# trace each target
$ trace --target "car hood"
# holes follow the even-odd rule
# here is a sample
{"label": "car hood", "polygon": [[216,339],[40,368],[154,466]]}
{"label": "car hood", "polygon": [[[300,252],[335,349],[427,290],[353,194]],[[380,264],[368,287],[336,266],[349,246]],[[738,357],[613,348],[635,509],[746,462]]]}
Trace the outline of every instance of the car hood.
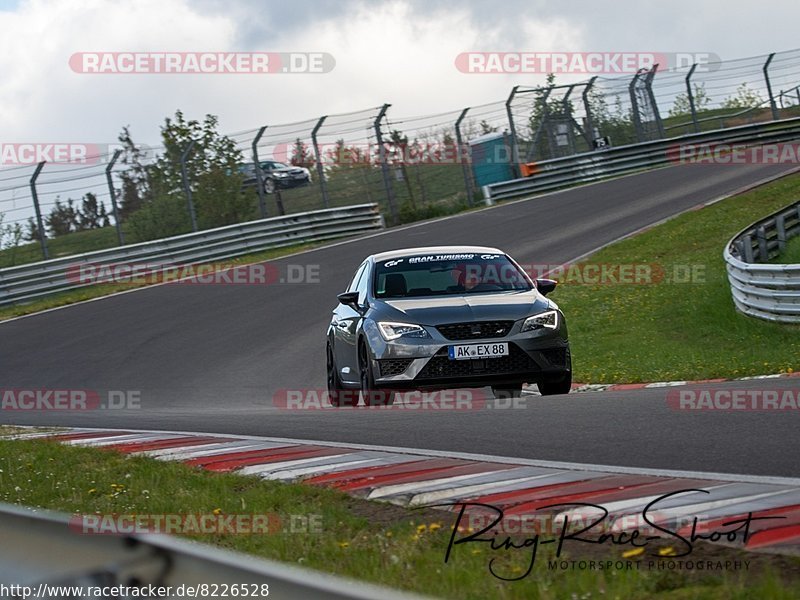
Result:
{"label": "car hood", "polygon": [[518,320],[545,310],[551,307],[551,303],[534,290],[525,292],[483,294],[437,297],[401,299],[379,301],[386,308],[380,311],[382,316],[399,319],[403,318],[424,325],[441,325],[439,324],[491,320]]}
{"label": "car hood", "polygon": [[272,173],[288,173],[290,174],[305,173],[306,169],[302,167],[298,167],[289,167],[283,168],[273,169],[268,172]]}

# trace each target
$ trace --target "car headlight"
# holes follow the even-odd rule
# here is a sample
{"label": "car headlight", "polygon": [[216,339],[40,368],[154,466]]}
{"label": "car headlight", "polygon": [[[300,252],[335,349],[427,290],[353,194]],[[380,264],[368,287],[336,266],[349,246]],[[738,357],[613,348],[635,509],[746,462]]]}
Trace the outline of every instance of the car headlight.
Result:
{"label": "car headlight", "polygon": [[531,331],[541,329],[556,329],[558,326],[558,312],[554,310],[550,310],[527,318],[524,322],[522,327],[521,332]]}
{"label": "car headlight", "polygon": [[278,172],[274,173],[274,176],[278,178],[285,178],[289,175],[287,173],[283,172]]}
{"label": "car headlight", "polygon": [[412,338],[429,338],[430,336],[426,330],[421,326],[412,324],[393,322],[379,322],[378,326],[382,336],[387,341],[395,340],[401,337]]}

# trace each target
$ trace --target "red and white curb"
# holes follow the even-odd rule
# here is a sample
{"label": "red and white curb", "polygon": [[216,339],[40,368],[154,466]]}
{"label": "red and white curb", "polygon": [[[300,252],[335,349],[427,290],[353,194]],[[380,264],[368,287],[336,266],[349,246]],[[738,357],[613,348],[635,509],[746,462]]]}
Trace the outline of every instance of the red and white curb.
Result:
{"label": "red and white curb", "polygon": [[[780,518],[752,521],[744,549],[796,554],[800,551],[800,479],[589,465],[459,453],[263,437],[159,431],[109,430],[78,428],[7,435],[13,439],[48,439],[69,445],[102,448],[134,455],[144,455],[167,461],[178,461],[212,471],[252,475],[271,480],[292,481],[335,488],[356,496],[411,507],[421,507],[434,504],[471,502],[487,504],[502,509],[506,518],[530,514],[545,505],[580,503],[602,505],[615,520],[639,516],[650,502],[678,490],[692,490],[659,502],[657,511],[659,523],[686,523],[697,517],[696,533],[713,532],[727,523],[747,516]],[[552,517],[575,516],[575,510],[561,510]],[[681,534],[689,535],[684,524]],[[735,545],[742,546],[741,535]]]}
{"label": "red and white curb", "polygon": [[[731,379],[719,378],[696,380],[680,380],[655,382],[617,384],[599,384],[573,383],[571,387],[571,393],[579,393],[601,391],[618,391],[673,387],[679,386],[737,381],[765,380],[800,377],[800,371],[797,372],[773,374],[735,378]],[[523,394],[539,395],[538,388],[534,385],[528,385],[523,388]]]}

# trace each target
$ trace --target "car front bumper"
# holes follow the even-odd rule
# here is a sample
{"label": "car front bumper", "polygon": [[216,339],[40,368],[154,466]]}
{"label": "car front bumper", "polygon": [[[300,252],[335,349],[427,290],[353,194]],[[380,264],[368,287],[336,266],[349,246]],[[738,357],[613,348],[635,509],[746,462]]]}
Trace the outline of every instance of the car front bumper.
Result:
{"label": "car front bumper", "polygon": [[[566,327],[562,316],[557,329],[542,329],[531,332],[520,333],[521,323],[516,323],[507,336],[495,338],[455,340],[446,338],[432,327],[426,327],[432,338],[426,339],[412,338],[387,341],[377,332],[377,327],[366,331],[370,341],[372,365],[375,384],[381,387],[432,389],[436,388],[497,386],[560,380],[571,371],[571,359]],[[451,360],[448,355],[448,347],[452,345],[489,343],[508,342],[510,355],[504,357],[466,360]]]}

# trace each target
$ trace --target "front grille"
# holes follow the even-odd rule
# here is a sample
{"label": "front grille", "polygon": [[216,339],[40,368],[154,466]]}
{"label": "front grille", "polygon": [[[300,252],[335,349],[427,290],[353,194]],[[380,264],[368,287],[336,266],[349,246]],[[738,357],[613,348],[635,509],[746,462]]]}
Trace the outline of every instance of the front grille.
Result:
{"label": "front grille", "polygon": [[435,328],[445,337],[450,340],[488,339],[504,337],[508,334],[514,322],[512,321],[482,321],[478,322],[471,322],[440,325]]}
{"label": "front grille", "polygon": [[435,379],[454,377],[466,377],[484,375],[526,373],[540,370],[538,366],[522,349],[510,342],[509,347],[509,355],[503,357],[471,360],[450,360],[446,347],[442,348],[426,364],[414,380]]}
{"label": "front grille", "polygon": [[380,370],[381,377],[383,377],[399,375],[406,371],[413,359],[383,359],[378,361]]}
{"label": "front grille", "polygon": [[553,366],[558,367],[565,367],[567,364],[568,350],[564,347],[559,348],[551,348],[540,350],[541,355]]}

